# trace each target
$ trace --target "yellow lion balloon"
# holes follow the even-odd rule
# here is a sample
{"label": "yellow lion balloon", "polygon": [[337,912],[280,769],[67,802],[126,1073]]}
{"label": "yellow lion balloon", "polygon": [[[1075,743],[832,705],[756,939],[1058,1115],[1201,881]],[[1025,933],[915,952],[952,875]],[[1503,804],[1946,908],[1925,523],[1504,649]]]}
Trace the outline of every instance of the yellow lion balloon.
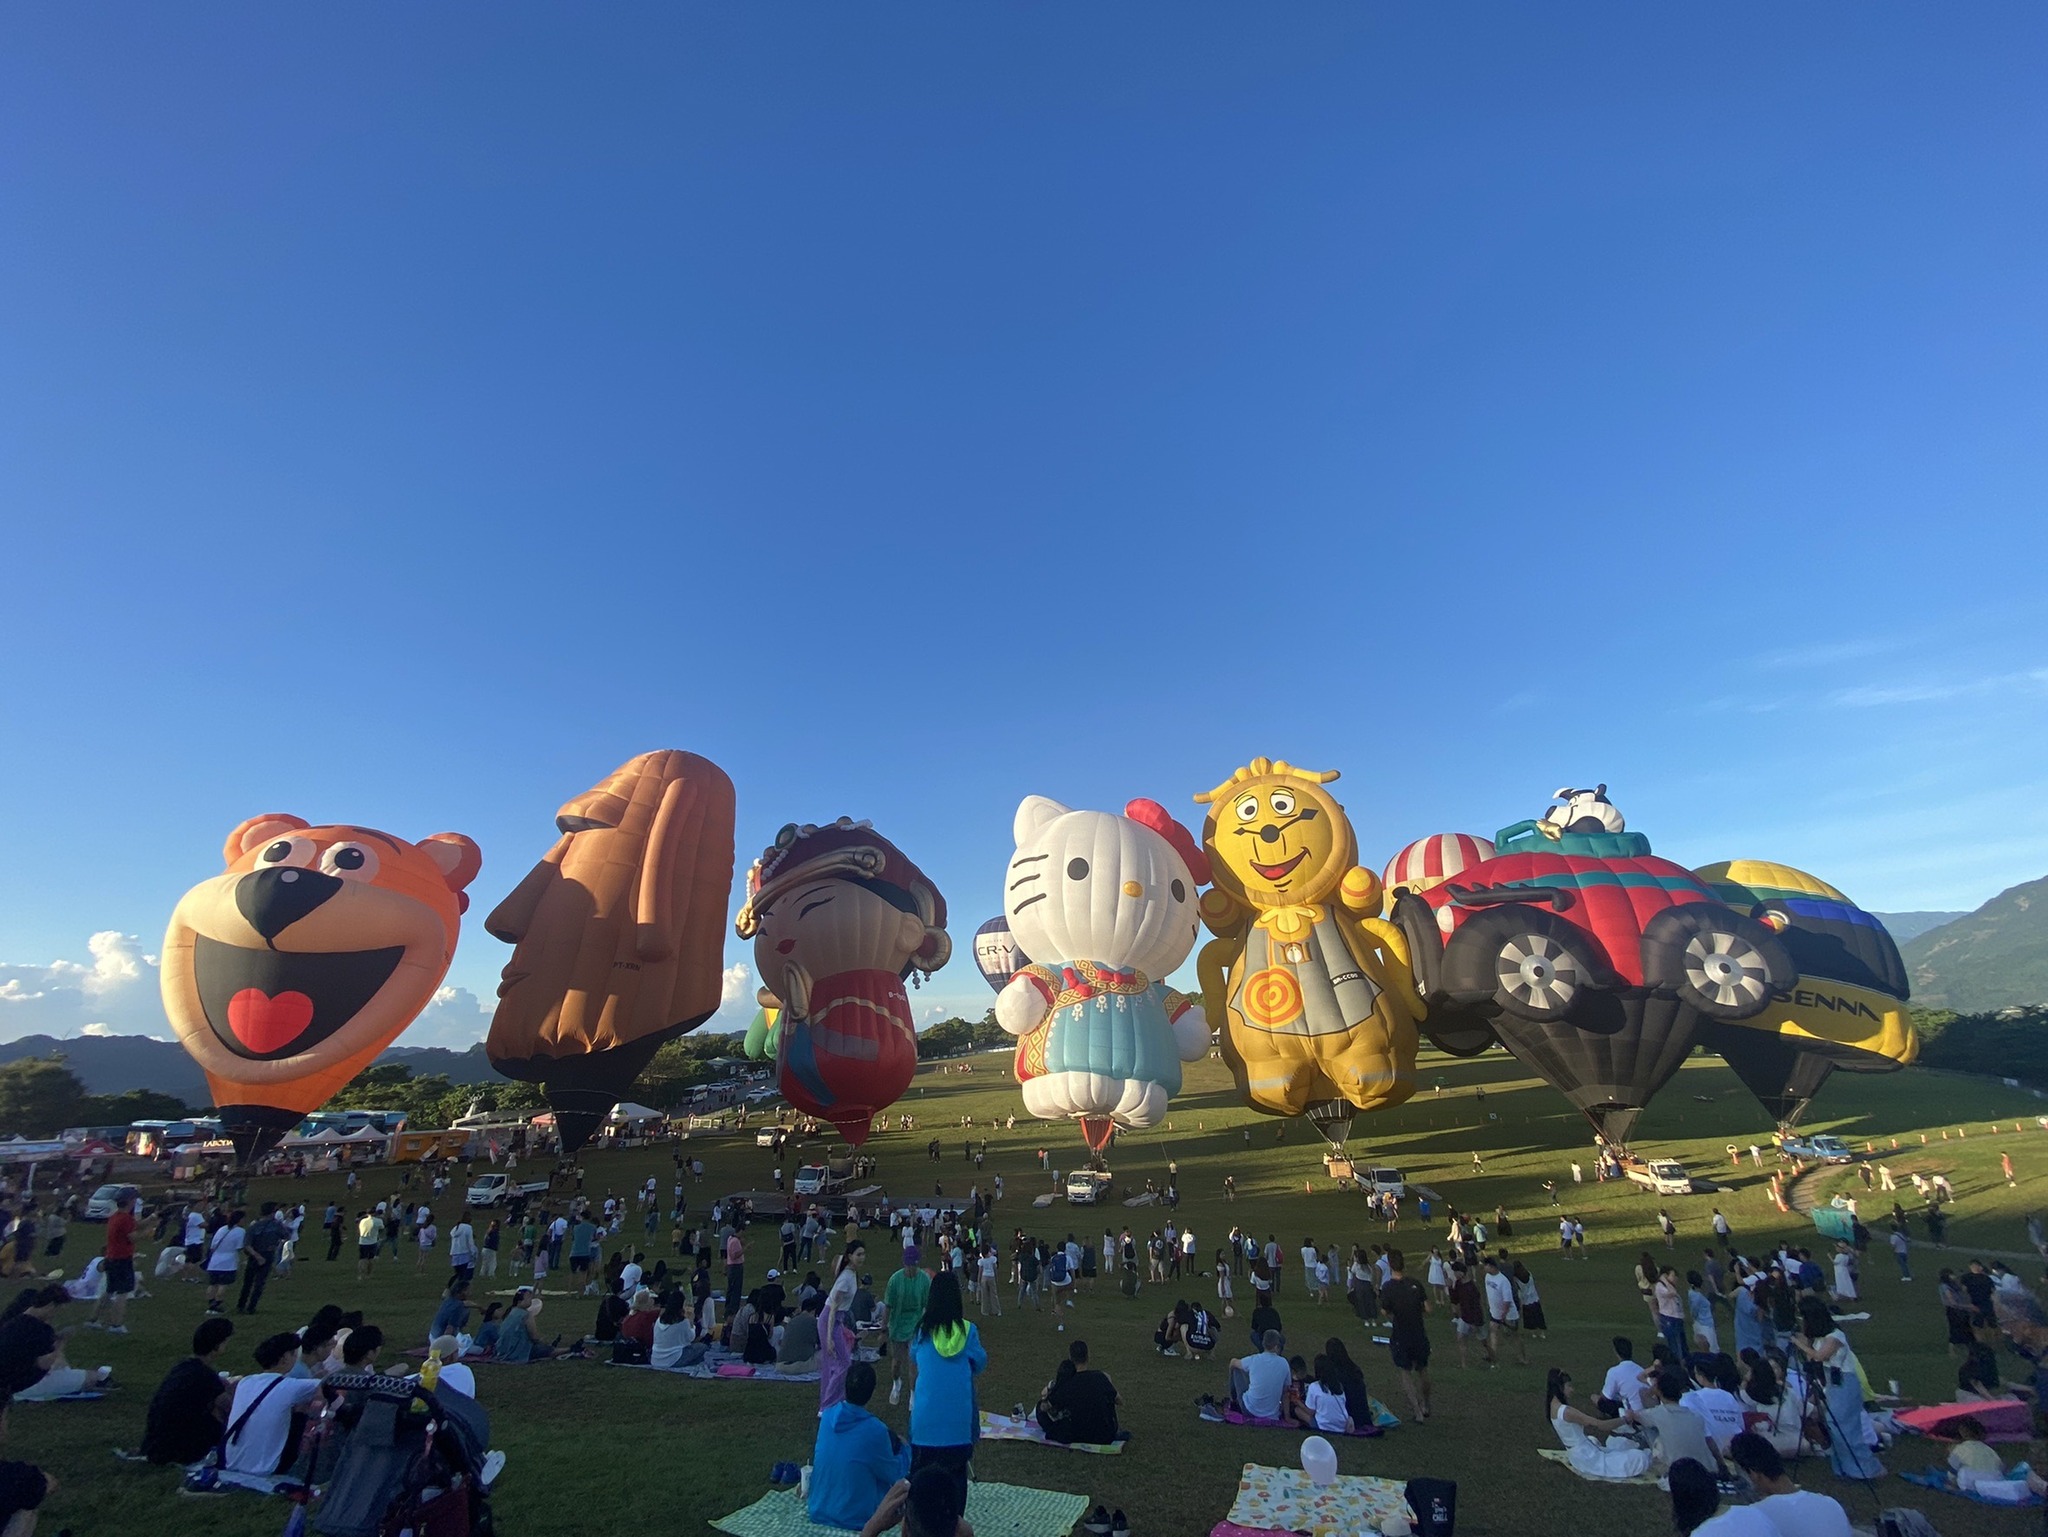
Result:
{"label": "yellow lion balloon", "polygon": [[1362,1111],[1392,1107],[1414,1093],[1418,1027],[1423,1014],[1404,937],[1383,918],[1379,878],[1356,864],[1356,837],[1343,809],[1323,786],[1339,775],[1298,769],[1285,762],[1258,758],[1197,800],[1210,806],[1202,832],[1215,883],[1201,901],[1203,921],[1217,937],[1200,953],[1199,970],[1208,1017],[1221,1023],[1220,1042],[1242,1093],[1254,1108],[1278,1115],[1313,1115],[1340,1100]]}

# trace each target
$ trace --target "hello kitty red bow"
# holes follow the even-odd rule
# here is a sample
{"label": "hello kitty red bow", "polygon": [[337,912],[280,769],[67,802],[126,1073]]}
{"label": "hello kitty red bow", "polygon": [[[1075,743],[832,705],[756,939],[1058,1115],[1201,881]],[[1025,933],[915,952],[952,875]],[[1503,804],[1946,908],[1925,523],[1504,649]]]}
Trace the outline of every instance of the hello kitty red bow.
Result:
{"label": "hello kitty red bow", "polygon": [[1140,798],[1128,802],[1124,815],[1150,828],[1165,838],[1183,858],[1197,886],[1210,884],[1211,874],[1209,863],[1203,850],[1189,830],[1175,819],[1163,806],[1152,800]]}
{"label": "hello kitty red bow", "polygon": [[1086,961],[1062,966],[1059,992],[1062,999],[1070,1001],[1083,1001],[1101,994],[1129,994],[1144,991],[1149,984],[1142,974],[1131,968],[1119,968]]}

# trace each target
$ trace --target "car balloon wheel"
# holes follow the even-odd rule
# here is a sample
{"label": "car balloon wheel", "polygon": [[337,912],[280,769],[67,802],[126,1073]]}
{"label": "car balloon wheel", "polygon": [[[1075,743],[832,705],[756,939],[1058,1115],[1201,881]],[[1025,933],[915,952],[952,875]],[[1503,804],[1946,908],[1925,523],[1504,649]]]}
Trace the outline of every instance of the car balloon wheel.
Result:
{"label": "car balloon wheel", "polygon": [[1582,982],[1576,961],[1568,951],[1549,936],[1525,932],[1506,939],[1498,954],[1496,968],[1501,996],[1522,1010],[1554,1018],[1568,1007]]}
{"label": "car balloon wheel", "polygon": [[1742,935],[1725,932],[1700,933],[1688,941],[1684,951],[1684,969],[1689,985],[1700,997],[1716,1007],[1731,1010],[1754,1009],[1763,1003],[1769,992],[1768,966],[1764,955]]}

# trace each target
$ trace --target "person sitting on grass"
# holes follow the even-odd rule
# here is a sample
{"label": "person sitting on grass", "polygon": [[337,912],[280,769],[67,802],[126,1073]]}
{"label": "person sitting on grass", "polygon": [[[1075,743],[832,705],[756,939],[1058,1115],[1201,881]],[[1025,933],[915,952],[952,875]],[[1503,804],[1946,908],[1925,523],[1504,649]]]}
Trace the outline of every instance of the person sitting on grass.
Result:
{"label": "person sitting on grass", "polygon": [[1322,1359],[1327,1360],[1335,1371],[1345,1397],[1347,1410],[1355,1430],[1375,1424],[1376,1415],[1362,1369],[1351,1356],[1343,1341],[1333,1335],[1327,1340]]}
{"label": "person sitting on grass", "polygon": [[469,1281],[466,1277],[456,1276],[447,1285],[443,1299],[432,1319],[428,1332],[429,1339],[449,1334],[460,1334],[466,1326],[470,1310],[468,1299]]}
{"label": "person sitting on grass", "polygon": [[556,1353],[560,1338],[543,1343],[537,1335],[537,1320],[544,1306],[542,1297],[532,1287],[520,1287],[501,1320],[500,1332],[491,1357],[496,1361],[517,1364],[548,1358]]}
{"label": "person sitting on grass", "polygon": [[1355,1427],[1347,1404],[1342,1375],[1325,1353],[1316,1357],[1312,1377],[1303,1396],[1305,1408],[1314,1429],[1326,1434],[1349,1435]]}
{"label": "person sitting on grass", "polygon": [[1048,1439],[1062,1444],[1105,1445],[1126,1439],[1117,1421],[1120,1396],[1107,1374],[1090,1368],[1087,1342],[1076,1339],[1042,1395],[1036,1411],[1037,1422]]}
{"label": "person sitting on grass", "polygon": [[1721,1500],[1717,1476],[1710,1466],[1688,1456],[1671,1463],[1667,1477],[1673,1528],[1680,1537],[1781,1537],[1780,1527],[1753,1506],[1737,1505],[1717,1515]]}
{"label": "person sitting on grass", "polygon": [[1851,1527],[1844,1506],[1830,1496],[1800,1489],[1787,1474],[1782,1457],[1766,1438],[1753,1432],[1742,1432],[1732,1440],[1729,1457],[1756,1497],[1754,1509],[1769,1519],[1776,1532],[1801,1537],[1850,1537]]}
{"label": "person sitting on grass", "polygon": [[900,1528],[901,1537],[974,1537],[973,1527],[964,1519],[965,1497],[960,1485],[939,1468],[926,1466],[892,1487],[861,1531],[861,1537],[881,1537]]}
{"label": "person sitting on grass", "polygon": [[260,1370],[242,1378],[234,1387],[222,1449],[222,1467],[231,1472],[266,1476],[287,1473],[296,1461],[306,1421],[304,1406],[323,1392],[323,1382],[310,1378],[295,1378],[289,1374],[299,1357],[299,1338],[290,1332],[269,1336],[257,1345],[253,1356]]}
{"label": "person sitting on grass", "polygon": [[776,1364],[779,1370],[793,1374],[803,1374],[819,1369],[821,1346],[819,1320],[823,1305],[823,1293],[815,1293],[802,1303],[783,1328],[776,1352]]}
{"label": "person sitting on grass", "polygon": [[1229,1360],[1229,1404],[1247,1417],[1259,1421],[1305,1423],[1294,1400],[1291,1367],[1284,1353],[1284,1337],[1276,1329],[1259,1337],[1260,1351],[1255,1355]]}
{"label": "person sitting on grass", "polygon": [[816,1436],[807,1508],[811,1520],[823,1525],[853,1529],[873,1516],[908,1470],[909,1449],[868,1407],[878,1382],[871,1364],[857,1361],[846,1372],[844,1399],[822,1412]]}
{"label": "person sitting on grass", "polygon": [[493,1352],[503,1327],[501,1316],[504,1310],[504,1304],[493,1302],[485,1305],[473,1340],[472,1353],[486,1355]]}
{"label": "person sitting on grass", "polygon": [[218,1443],[225,1424],[224,1412],[231,1392],[217,1364],[236,1328],[228,1318],[216,1315],[204,1318],[192,1334],[192,1355],[171,1366],[149,1403],[141,1447],[136,1455],[152,1463],[186,1466],[202,1461]]}
{"label": "person sitting on grass", "polygon": [[1270,1300],[1263,1300],[1253,1309],[1249,1322],[1251,1338],[1255,1341],[1261,1340],[1267,1332],[1285,1332],[1279,1313]]}
{"label": "person sitting on grass", "polygon": [[1719,1468],[1719,1460],[1709,1444],[1707,1422],[1697,1413],[1679,1403],[1687,1389],[1685,1376],[1674,1366],[1664,1366],[1652,1380],[1656,1401],[1646,1408],[1628,1411],[1627,1419],[1656,1431],[1652,1463],[1659,1473],[1667,1473],[1676,1462],[1691,1459],[1707,1469]]}
{"label": "person sitting on grass", "polygon": [[1986,1429],[1981,1420],[1973,1416],[1964,1416],[1953,1422],[1958,1444],[1948,1454],[1947,1465],[1953,1475],[1971,1471],[1978,1475],[1996,1478],[2005,1476],[2005,1468],[2001,1457],[1988,1443]]}

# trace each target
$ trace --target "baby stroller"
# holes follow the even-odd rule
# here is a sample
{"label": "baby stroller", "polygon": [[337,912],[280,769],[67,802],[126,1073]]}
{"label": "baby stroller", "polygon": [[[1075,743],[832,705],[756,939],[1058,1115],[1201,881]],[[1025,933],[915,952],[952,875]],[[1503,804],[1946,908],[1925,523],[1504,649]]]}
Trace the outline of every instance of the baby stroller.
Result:
{"label": "baby stroller", "polygon": [[489,1436],[489,1418],[471,1397],[448,1389],[424,1390],[414,1381],[371,1373],[349,1373],[327,1379],[344,1396],[339,1418],[348,1425],[310,1525],[322,1537],[492,1537],[488,1494],[481,1477]]}

